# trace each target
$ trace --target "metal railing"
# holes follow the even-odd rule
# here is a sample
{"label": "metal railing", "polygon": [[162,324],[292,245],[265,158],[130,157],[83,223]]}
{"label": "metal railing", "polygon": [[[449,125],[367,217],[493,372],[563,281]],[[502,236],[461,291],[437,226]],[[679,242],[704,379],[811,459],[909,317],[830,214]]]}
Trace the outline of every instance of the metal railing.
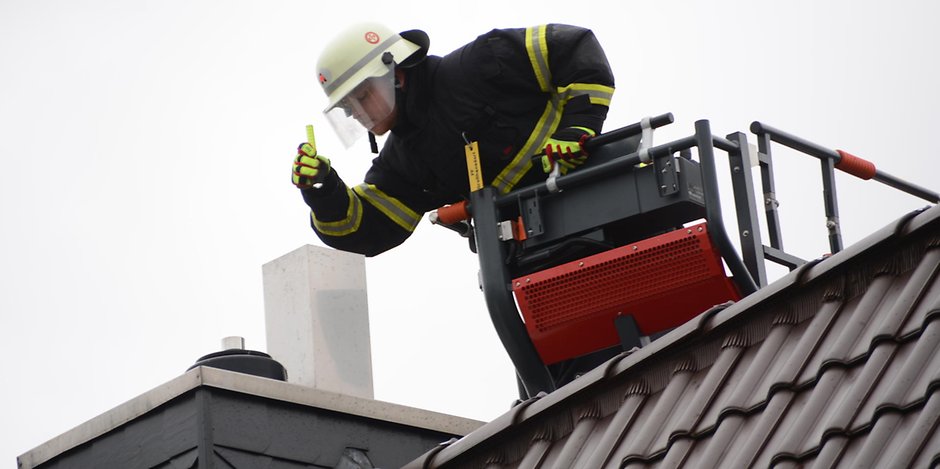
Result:
{"label": "metal railing", "polygon": [[[834,171],[838,169],[863,179],[872,179],[933,203],[940,201],[938,194],[880,171],[870,162],[840,150],[831,150],[758,122],[753,122],[750,128],[757,139],[765,222],[768,232],[769,245],[764,245],[751,166],[751,148],[744,133],[738,132],[722,137],[712,135],[709,120],[698,120],[693,135],[652,147],[642,147],[631,153],[588,167],[501,195],[491,186],[471,193],[469,207],[461,207],[472,217],[473,232],[481,269],[481,283],[489,313],[499,336],[516,368],[519,379],[528,396],[555,390],[555,384],[539,357],[520,317],[510,288],[511,276],[506,264],[508,243],[498,230],[505,221],[501,209],[518,205],[524,198],[537,198],[597,182],[635,169],[642,163],[659,164],[675,158],[676,154],[691,159],[691,149],[695,148],[701,172],[701,186],[705,215],[712,241],[718,248],[741,294],[745,296],[767,285],[766,260],[793,270],[807,261],[784,251],[775,188],[771,143],[775,142],[819,159],[821,163],[824,203],[829,242],[833,254],[842,249]],[[740,255],[731,241],[723,220],[715,152],[716,148],[726,153],[728,157],[740,249]],[[594,137],[585,146],[590,151],[673,122],[672,114],[665,114]],[[660,198],[672,196],[667,188],[659,193]]]}

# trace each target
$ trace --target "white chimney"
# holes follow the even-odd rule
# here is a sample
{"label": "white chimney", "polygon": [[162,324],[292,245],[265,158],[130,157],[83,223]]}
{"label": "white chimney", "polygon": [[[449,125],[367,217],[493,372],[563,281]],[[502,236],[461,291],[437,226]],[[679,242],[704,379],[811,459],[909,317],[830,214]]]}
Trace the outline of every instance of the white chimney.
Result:
{"label": "white chimney", "polygon": [[374,398],[373,387],[370,338],[364,256],[326,248],[307,245],[263,265],[263,275],[267,352],[286,368],[289,382],[328,391],[370,399]]}

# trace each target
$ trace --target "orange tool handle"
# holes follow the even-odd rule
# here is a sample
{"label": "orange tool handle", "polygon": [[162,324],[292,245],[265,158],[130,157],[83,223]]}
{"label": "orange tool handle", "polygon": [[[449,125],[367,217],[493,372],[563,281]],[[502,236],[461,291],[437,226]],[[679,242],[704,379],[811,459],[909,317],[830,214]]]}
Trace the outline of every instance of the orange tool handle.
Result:
{"label": "orange tool handle", "polygon": [[448,225],[457,223],[461,221],[468,220],[470,217],[467,201],[463,201],[450,205],[438,208],[437,211],[438,220],[442,223]]}

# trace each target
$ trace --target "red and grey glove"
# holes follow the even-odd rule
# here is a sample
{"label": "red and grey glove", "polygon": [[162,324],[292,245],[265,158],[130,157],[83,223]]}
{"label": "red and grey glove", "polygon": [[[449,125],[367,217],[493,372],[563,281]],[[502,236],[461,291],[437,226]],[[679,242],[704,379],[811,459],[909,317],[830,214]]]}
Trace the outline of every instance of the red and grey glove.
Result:
{"label": "red and grey glove", "polygon": [[292,181],[294,185],[301,189],[310,188],[322,183],[330,173],[330,163],[329,159],[322,155],[318,155],[315,148],[308,143],[303,143],[298,147],[297,154],[294,160],[292,170]]}
{"label": "red and grey glove", "polygon": [[596,134],[593,130],[583,127],[569,127],[558,131],[549,138],[544,149],[544,154],[541,159],[544,173],[552,172],[553,164],[557,162],[561,174],[565,174],[585,162],[588,155],[583,147],[584,143]]}

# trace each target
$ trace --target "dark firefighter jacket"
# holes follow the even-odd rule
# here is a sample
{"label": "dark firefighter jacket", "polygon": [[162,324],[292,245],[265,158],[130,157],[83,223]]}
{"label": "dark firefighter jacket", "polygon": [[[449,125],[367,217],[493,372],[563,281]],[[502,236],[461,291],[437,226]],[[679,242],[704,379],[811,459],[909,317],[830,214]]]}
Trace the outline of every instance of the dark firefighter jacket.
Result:
{"label": "dark firefighter jacket", "polygon": [[333,248],[373,256],[400,244],[412,233],[425,212],[469,197],[469,181],[464,146],[469,141],[478,141],[484,182],[503,193],[547,178],[540,166],[533,168],[531,157],[541,152],[547,139],[558,129],[574,126],[586,127],[600,133],[614,89],[614,81],[606,56],[591,30],[578,27],[552,24],[523,29],[492,30],[444,57],[428,56],[422,63],[406,70],[405,91],[398,94],[399,117],[362,184],[349,189],[334,169],[320,188],[302,190],[305,201],[311,209],[311,224],[322,241]]}

